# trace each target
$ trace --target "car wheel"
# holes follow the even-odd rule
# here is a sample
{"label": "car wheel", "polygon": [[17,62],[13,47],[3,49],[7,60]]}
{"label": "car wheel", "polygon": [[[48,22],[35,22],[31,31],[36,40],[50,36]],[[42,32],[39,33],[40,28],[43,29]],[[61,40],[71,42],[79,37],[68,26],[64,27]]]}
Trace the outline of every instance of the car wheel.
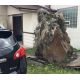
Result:
{"label": "car wheel", "polygon": [[27,65],[26,56],[24,56],[24,57],[20,59],[20,66],[18,72],[18,74],[26,74],[27,72]]}

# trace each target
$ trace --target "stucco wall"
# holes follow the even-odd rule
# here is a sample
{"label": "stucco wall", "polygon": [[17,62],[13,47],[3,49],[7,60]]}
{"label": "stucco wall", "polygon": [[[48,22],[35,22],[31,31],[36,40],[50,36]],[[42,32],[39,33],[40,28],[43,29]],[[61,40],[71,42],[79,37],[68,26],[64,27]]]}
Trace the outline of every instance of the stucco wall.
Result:
{"label": "stucco wall", "polygon": [[8,15],[11,15],[24,13],[25,12],[20,11],[20,10],[15,8],[11,6],[9,6],[8,5],[7,10]]}
{"label": "stucco wall", "polygon": [[8,19],[7,12],[7,6],[4,5],[0,5],[0,24],[1,24],[7,28],[7,17]]}
{"label": "stucco wall", "polygon": [[80,6],[78,6],[78,11],[77,24],[77,28],[67,28],[68,35],[70,36],[71,41],[71,45],[75,48],[80,49]]}
{"label": "stucco wall", "polygon": [[20,11],[20,10],[15,8],[11,6],[8,6],[7,8],[8,20],[8,29],[14,30],[13,29],[13,25],[12,16],[15,15],[20,14],[25,12]]}
{"label": "stucco wall", "polygon": [[12,16],[8,16],[8,29],[13,30],[13,25]]}
{"label": "stucco wall", "polygon": [[[36,28],[38,22],[37,21],[37,13],[27,13],[29,14],[24,14],[23,17],[23,32],[29,32],[33,33],[35,28]],[[23,33],[23,40],[24,46],[29,47],[33,47],[34,39],[34,35],[33,34]]]}

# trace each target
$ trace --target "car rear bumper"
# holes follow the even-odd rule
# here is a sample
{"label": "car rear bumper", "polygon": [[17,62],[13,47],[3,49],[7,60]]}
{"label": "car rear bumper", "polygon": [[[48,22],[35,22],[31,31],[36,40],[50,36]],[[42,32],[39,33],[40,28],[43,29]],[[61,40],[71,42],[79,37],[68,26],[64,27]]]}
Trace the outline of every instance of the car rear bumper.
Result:
{"label": "car rear bumper", "polygon": [[8,60],[6,61],[8,62],[0,63],[0,74],[25,74],[27,70],[27,67],[26,56],[23,57],[19,59],[15,60],[10,59]]}
{"label": "car rear bumper", "polygon": [[7,62],[1,63],[0,64],[0,74],[8,74],[18,70],[19,68],[20,60],[16,60],[14,61],[11,59],[7,60]]}
{"label": "car rear bumper", "polygon": [[16,71],[14,71],[10,73],[8,74],[18,74],[18,72]]}

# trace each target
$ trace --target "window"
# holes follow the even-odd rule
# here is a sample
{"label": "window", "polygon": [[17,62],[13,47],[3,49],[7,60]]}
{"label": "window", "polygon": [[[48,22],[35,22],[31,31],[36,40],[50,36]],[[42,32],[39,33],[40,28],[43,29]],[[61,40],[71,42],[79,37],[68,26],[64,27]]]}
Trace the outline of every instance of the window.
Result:
{"label": "window", "polygon": [[11,36],[12,34],[12,32],[7,30],[0,30],[0,38],[7,38]]}
{"label": "window", "polygon": [[70,26],[70,21],[65,21],[65,26]]}
{"label": "window", "polygon": [[67,23],[67,25],[65,24],[67,27],[77,27],[77,17],[78,7],[77,6],[73,7],[72,7],[60,9],[58,10],[63,13],[65,19],[65,23]]}

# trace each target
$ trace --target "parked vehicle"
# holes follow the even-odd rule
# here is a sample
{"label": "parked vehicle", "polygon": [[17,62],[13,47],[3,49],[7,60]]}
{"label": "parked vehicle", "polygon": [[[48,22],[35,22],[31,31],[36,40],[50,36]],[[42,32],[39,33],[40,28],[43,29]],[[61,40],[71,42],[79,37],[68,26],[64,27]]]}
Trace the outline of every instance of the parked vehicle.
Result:
{"label": "parked vehicle", "polygon": [[10,30],[0,28],[0,72],[1,74],[16,73],[21,74],[25,74],[27,70],[27,66],[26,59],[25,49],[19,45],[19,44],[14,37],[11,31],[8,31]]}

